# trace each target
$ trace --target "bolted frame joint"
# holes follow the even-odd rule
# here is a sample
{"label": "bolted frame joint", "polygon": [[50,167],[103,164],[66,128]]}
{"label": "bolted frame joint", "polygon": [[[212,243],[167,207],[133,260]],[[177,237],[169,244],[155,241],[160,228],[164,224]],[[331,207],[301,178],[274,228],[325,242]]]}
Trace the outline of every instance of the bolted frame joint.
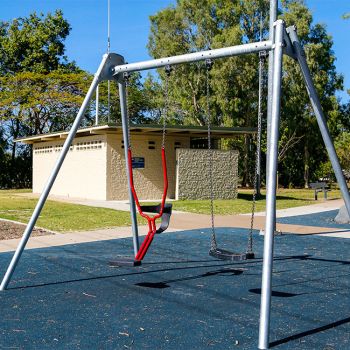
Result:
{"label": "bolted frame joint", "polygon": [[99,82],[111,80],[115,80],[115,78],[113,75],[115,66],[124,64],[124,57],[118,54],[113,53],[109,53],[104,55],[103,58],[105,61],[104,65],[102,69],[97,77]]}
{"label": "bolted frame joint", "polygon": [[300,50],[300,54],[305,57],[305,53],[299,42],[295,42],[293,39],[293,34],[296,34],[297,28],[295,25],[293,25],[285,29],[284,41],[286,42],[286,48],[284,49],[284,53],[292,58],[297,61],[297,51]]}

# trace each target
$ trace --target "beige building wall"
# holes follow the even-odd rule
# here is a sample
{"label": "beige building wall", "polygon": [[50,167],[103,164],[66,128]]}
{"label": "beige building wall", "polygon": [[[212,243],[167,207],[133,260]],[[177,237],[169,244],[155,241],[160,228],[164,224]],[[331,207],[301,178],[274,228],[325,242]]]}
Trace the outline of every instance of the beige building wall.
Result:
{"label": "beige building wall", "polygon": [[[176,199],[206,199],[210,198],[209,154],[210,151],[205,149],[177,149],[176,153],[177,165],[177,180],[178,178]],[[237,197],[238,173],[238,162],[239,152],[235,150],[224,151],[222,150],[213,150],[212,161],[213,191],[214,198],[219,199],[232,199]]]}
{"label": "beige building wall", "polygon": [[[76,137],[64,162],[50,194],[69,197],[103,200],[128,200],[128,191],[122,135],[115,133]],[[166,150],[168,174],[168,199],[194,199],[209,198],[209,183],[208,150],[198,149],[190,149],[190,136],[184,136],[168,135],[166,139]],[[143,157],[145,161],[145,169],[133,169],[135,186],[140,200],[157,200],[161,198],[163,191],[163,180],[161,156],[162,135],[132,135],[133,157]],[[236,198],[237,194],[238,170],[238,151],[229,151],[213,150],[214,198]],[[52,141],[44,141],[33,144],[33,193],[41,193],[61,151],[64,139]]]}
{"label": "beige building wall", "polygon": [[[135,187],[139,198],[144,200],[151,199],[160,199],[163,192],[163,178],[161,156],[161,149],[162,135],[132,135],[132,145],[133,157],[144,157],[145,161],[145,169],[133,169]],[[124,151],[121,135],[109,134],[107,138],[107,200],[115,200],[128,199],[127,176],[126,178]],[[175,198],[176,176],[175,178],[176,148],[184,147],[186,148],[190,147],[190,136],[186,137],[167,136],[165,145],[166,151],[169,187],[168,188],[168,198]]]}
{"label": "beige building wall", "polygon": [[[93,135],[95,136],[83,137],[75,139],[68,153],[50,193],[56,195],[81,198],[106,200],[107,198],[106,190],[107,186],[107,176],[106,172],[107,168],[106,154],[107,150],[106,135]],[[41,193],[44,187],[58,157],[63,145],[64,139],[60,141],[54,141],[42,142],[33,144],[33,193]]]}

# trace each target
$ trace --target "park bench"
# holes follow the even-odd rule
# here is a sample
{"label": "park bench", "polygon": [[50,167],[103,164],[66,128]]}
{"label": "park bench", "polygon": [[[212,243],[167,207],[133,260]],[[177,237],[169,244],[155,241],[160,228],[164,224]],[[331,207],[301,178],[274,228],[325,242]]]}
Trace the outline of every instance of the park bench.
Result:
{"label": "park bench", "polygon": [[314,190],[314,196],[315,200],[318,200],[318,194],[319,192],[323,192],[324,194],[324,199],[327,200],[327,192],[331,190],[326,182],[316,182],[314,183],[310,183],[310,188]]}

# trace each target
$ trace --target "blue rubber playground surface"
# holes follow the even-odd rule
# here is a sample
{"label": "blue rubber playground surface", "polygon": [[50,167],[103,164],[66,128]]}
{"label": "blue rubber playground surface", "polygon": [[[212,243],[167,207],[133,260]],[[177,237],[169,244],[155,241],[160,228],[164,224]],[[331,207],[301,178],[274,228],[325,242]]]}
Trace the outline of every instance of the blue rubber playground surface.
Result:
{"label": "blue rubber playground surface", "polygon": [[[0,349],[223,349],[257,349],[261,277],[261,262],[263,238],[257,235],[253,238],[258,259],[236,263],[218,261],[208,256],[210,237],[209,229],[160,234],[155,239],[142,267],[108,267],[108,261],[120,254],[131,253],[131,238],[25,251],[8,290],[0,293]],[[283,235],[275,237],[275,246],[271,330],[271,349],[350,349],[350,240],[320,236]],[[245,252],[248,230],[227,228],[216,230],[220,247]],[[3,274],[12,254],[0,254],[0,269]]]}

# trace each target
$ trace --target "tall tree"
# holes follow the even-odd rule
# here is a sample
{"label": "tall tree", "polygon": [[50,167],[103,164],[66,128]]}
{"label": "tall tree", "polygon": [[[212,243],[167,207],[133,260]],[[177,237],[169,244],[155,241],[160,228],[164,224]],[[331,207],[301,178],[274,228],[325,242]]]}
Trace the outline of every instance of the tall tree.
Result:
{"label": "tall tree", "polygon": [[[281,181],[285,186],[296,185],[303,185],[307,188],[310,181],[314,179],[318,169],[327,158],[327,156],[314,114],[312,110],[300,69],[291,58],[285,56],[284,63],[283,92],[283,101],[281,134],[283,139],[289,133],[296,135],[299,139],[281,163],[279,168],[282,175]],[[335,96],[336,91],[343,89],[343,77],[336,72],[332,38],[328,35],[324,25],[314,24],[311,14],[302,1],[290,2],[284,16],[287,25],[297,24],[298,34],[306,52],[308,62],[325,114],[329,117],[328,124],[333,134],[337,132],[336,124],[340,117],[339,103]]]}
{"label": "tall tree", "polygon": [[49,13],[45,16],[42,14],[38,15],[34,12],[27,17],[19,18],[15,19],[11,22],[0,22],[0,72],[3,74],[27,71],[45,73],[62,68],[67,68],[71,71],[75,64],[68,61],[65,55],[65,47],[64,42],[69,34],[71,28],[66,19],[64,19],[62,11],[58,10],[53,14]]}
{"label": "tall tree", "polygon": [[[161,11],[151,17],[151,30],[148,47],[151,55],[156,58],[166,56],[258,41],[261,33],[266,38],[268,27],[268,12],[269,0],[228,1],[222,0],[177,0],[176,4]],[[325,157],[324,147],[320,147],[321,141],[309,104],[308,98],[299,69],[287,56],[284,60],[283,88],[284,92],[281,132],[282,137],[281,146],[289,148],[290,157],[285,154],[279,169],[282,176],[283,185],[308,183],[310,174]],[[213,123],[217,125],[234,126],[256,126],[257,112],[258,68],[258,55],[247,55],[241,57],[237,57],[216,61],[210,75],[211,92],[210,101],[213,113]],[[286,21],[287,25],[296,24],[302,41],[306,48],[308,59],[324,109],[333,119],[337,120],[339,107],[334,95],[336,90],[342,88],[342,77],[337,75],[334,64],[335,57],[332,51],[332,41],[323,25],[313,24],[312,15],[302,0],[287,0],[282,2],[280,17]],[[181,115],[184,123],[205,125],[206,87],[205,68],[203,63],[175,67],[176,72],[170,81],[171,98],[176,105],[176,113]],[[249,153],[251,141],[248,136],[240,146],[245,157],[242,165],[243,185],[249,181],[249,159],[253,159],[253,152]],[[159,70],[160,80],[164,81],[164,72]]]}
{"label": "tall tree", "polygon": [[[54,14],[40,15],[34,13],[25,18],[19,18],[9,22],[0,22],[0,72],[1,76],[0,99],[0,116],[2,133],[6,135],[5,156],[9,159],[6,186],[14,186],[29,182],[20,180],[30,178],[30,153],[27,147],[16,148],[15,138],[44,130],[43,125],[50,124],[49,128],[64,124],[68,118],[65,112],[69,113],[76,104],[73,100],[80,97],[75,89],[68,90],[75,82],[69,84],[67,79],[71,78],[74,74],[80,77],[80,81],[84,73],[80,71],[74,62],[69,62],[65,56],[65,49],[64,42],[70,31],[70,26],[63,16],[62,12],[58,10]],[[57,100],[60,96],[62,99],[59,104]],[[73,81],[79,80],[76,76]],[[66,101],[71,98],[70,104]],[[54,70],[57,74],[51,74]],[[57,101],[50,105],[53,101]]]}

